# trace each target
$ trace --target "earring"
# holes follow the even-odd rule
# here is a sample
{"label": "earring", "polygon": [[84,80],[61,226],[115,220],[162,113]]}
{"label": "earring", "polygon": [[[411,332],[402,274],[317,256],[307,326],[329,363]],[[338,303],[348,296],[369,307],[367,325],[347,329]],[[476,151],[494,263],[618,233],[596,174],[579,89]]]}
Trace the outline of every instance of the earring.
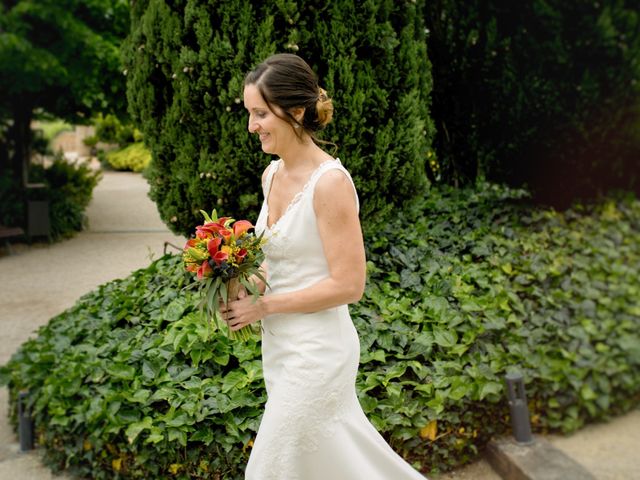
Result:
{"label": "earring", "polygon": [[295,124],[294,127],[295,129],[299,129],[300,127],[300,125],[299,124]]}

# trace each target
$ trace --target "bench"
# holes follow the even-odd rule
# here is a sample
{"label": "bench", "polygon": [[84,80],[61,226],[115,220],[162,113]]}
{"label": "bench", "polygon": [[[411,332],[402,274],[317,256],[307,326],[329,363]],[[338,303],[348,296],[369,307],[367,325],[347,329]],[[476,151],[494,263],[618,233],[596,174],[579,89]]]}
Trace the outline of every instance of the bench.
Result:
{"label": "bench", "polygon": [[6,247],[7,247],[9,254],[13,254],[9,240],[11,238],[17,237],[24,236],[25,233],[23,229],[19,227],[8,227],[0,224],[0,239],[4,239]]}

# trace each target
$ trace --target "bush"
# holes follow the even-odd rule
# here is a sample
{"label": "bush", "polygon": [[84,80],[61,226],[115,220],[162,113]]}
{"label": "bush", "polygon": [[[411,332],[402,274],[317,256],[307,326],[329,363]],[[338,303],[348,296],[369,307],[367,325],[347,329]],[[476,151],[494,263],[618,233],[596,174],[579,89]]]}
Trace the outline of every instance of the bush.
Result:
{"label": "bush", "polygon": [[[473,459],[491,436],[506,431],[508,410],[504,397],[503,374],[514,367],[525,373],[534,430],[574,430],[582,424],[633,408],[640,402],[640,286],[635,267],[640,261],[640,201],[628,198],[611,199],[594,208],[577,207],[562,215],[552,210],[529,211],[522,208],[522,193],[488,186],[478,191],[438,190],[414,210],[368,232],[369,281],[364,299],[351,309],[361,340],[361,366],[357,381],[360,400],[367,415],[397,451],[426,470],[445,470]],[[13,356],[0,378],[10,385],[13,399],[20,389],[29,388],[40,442],[46,449],[47,460],[56,468],[72,466],[91,478],[209,478],[240,479],[265,398],[257,342],[232,343],[200,321],[192,294],[181,290],[187,280],[179,256],[166,256],[123,280],[114,281],[81,298],[75,306],[55,318]]]}
{"label": "bush", "polygon": [[274,52],[298,52],[312,67],[336,104],[335,122],[325,131],[324,139],[339,143],[339,156],[354,175],[362,200],[362,215],[365,220],[392,211],[426,190],[425,166],[433,128],[428,112],[431,79],[422,19],[422,2],[396,2],[389,0],[325,2],[268,2],[195,0],[180,8],[166,1],[139,1],[132,7],[132,32],[124,45],[130,112],[144,134],[154,159],[149,173],[152,199],[156,202],[162,218],[176,233],[188,234],[199,221],[199,210],[217,208],[243,218],[256,218],[260,203],[260,175],[267,162],[257,142],[247,131],[247,116],[242,104],[242,85],[245,73]]}
{"label": "bush", "polygon": [[[86,222],[85,211],[91,199],[93,191],[101,176],[100,171],[93,171],[86,163],[70,164],[58,153],[51,165],[46,168],[41,165],[30,165],[30,180],[37,183],[43,183],[47,186],[41,191],[36,192],[37,198],[29,198],[33,200],[49,200],[49,214],[51,225],[51,239],[56,240],[70,236],[76,232],[82,230]],[[26,229],[26,207],[27,195],[20,185],[16,185],[11,175],[0,176],[0,223],[12,226],[20,226]]]}
{"label": "bush", "polygon": [[438,132],[433,142],[439,157],[441,178],[450,184],[472,184],[478,177],[519,186],[527,184],[537,200],[566,209],[574,198],[593,198],[613,188],[640,189],[637,161],[640,156],[640,36],[640,18],[635,3],[629,1],[567,2],[560,0],[537,0],[523,4],[515,2],[442,0],[427,3],[426,22],[430,31],[428,41],[434,76],[433,113]]}
{"label": "bush", "polygon": [[111,167],[117,170],[130,170],[134,172],[142,172],[149,164],[151,160],[151,153],[141,141],[137,143],[133,143],[123,148],[116,150],[107,152],[103,155],[105,159]]}
{"label": "bush", "polygon": [[568,433],[586,423],[628,410],[640,404],[640,283],[636,272],[640,259],[640,201],[631,197],[612,199],[594,207],[577,206],[563,214],[550,210],[527,210],[523,193],[493,186],[478,190],[434,190],[424,204],[378,230],[367,232],[370,281],[364,299],[353,310],[360,334],[363,355],[359,381],[360,391],[368,393],[362,405],[376,426],[390,432],[393,443],[409,457],[429,459],[432,467],[447,468],[473,458],[491,436],[506,431],[508,408],[504,399],[503,376],[515,367],[525,374],[534,431],[560,430]]}
{"label": "bush", "polygon": [[71,236],[76,232],[81,231],[86,225],[86,218],[85,211],[92,197],[93,190],[101,178],[101,172],[92,170],[86,163],[73,164],[66,161],[62,156],[58,155],[47,169],[40,166],[32,166],[30,171],[35,179],[40,177],[46,186],[42,199],[50,200],[49,213],[51,224],[51,237],[55,240]]}
{"label": "bush", "polygon": [[119,119],[114,114],[108,114],[104,116],[100,114],[94,119],[95,135],[99,141],[109,144],[120,144],[119,140],[122,134],[123,126]]}
{"label": "bush", "polygon": [[[82,230],[86,223],[86,217],[84,213],[92,197],[93,190],[101,178],[101,172],[92,170],[86,163],[74,164],[69,163],[58,153],[50,166],[30,165],[30,178],[32,182],[43,183],[47,186],[41,191],[36,191],[37,198],[29,198],[33,200],[49,200],[49,216],[51,224],[51,239],[56,240],[72,236],[76,232]],[[12,175],[0,176],[0,223],[12,226],[20,226],[26,229],[26,210],[27,194],[20,185],[16,184]]]}

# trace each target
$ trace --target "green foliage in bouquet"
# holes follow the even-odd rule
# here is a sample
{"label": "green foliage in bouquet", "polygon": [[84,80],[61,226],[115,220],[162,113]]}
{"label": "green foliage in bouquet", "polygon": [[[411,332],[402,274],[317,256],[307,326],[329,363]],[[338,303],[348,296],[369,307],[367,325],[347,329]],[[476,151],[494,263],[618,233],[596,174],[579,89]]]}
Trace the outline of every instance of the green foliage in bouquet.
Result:
{"label": "green foliage in bouquet", "polygon": [[152,198],[157,204],[162,218],[174,232],[186,235],[199,220],[199,208],[231,211],[243,218],[256,219],[261,199],[260,176],[268,161],[257,140],[247,133],[247,115],[241,98],[244,75],[270,54],[281,52],[297,53],[304,58],[318,75],[335,104],[334,121],[323,134],[323,139],[339,144],[337,154],[353,175],[362,199],[363,219],[386,214],[425,192],[426,180],[425,168],[433,129],[428,109],[431,86],[430,66],[427,55],[421,2],[387,0],[323,2],[305,0],[298,2],[205,1],[197,0],[176,6],[175,2],[141,0],[132,5],[132,31],[124,46],[130,110],[154,156],[149,174]]}
{"label": "green foliage in bouquet", "polygon": [[[523,193],[487,186],[479,190],[434,190],[421,207],[368,231],[369,280],[364,300],[350,308],[361,339],[361,366],[357,382],[360,400],[369,418],[398,451],[425,471],[448,469],[474,459],[490,437],[508,429],[508,408],[504,399],[503,375],[513,367],[525,373],[534,431],[571,431],[588,422],[629,410],[640,402],[640,286],[635,266],[640,263],[640,201],[628,198],[611,199],[593,208],[576,207],[563,214],[548,210],[522,210]],[[1,371],[0,380],[10,385],[12,400],[20,389],[30,389],[39,443],[45,448],[47,461],[57,469],[70,467],[90,478],[215,478],[240,480],[265,400],[258,344],[253,340],[235,343],[203,322],[197,309],[198,295],[180,290],[189,280],[180,256],[166,256],[125,279],[106,284],[54,319],[21,348]]]}
{"label": "green foliage in bouquet", "polygon": [[561,0],[536,0],[528,2],[438,0],[428,2],[425,9],[430,59],[433,65],[434,86],[432,111],[437,130],[434,140],[440,167],[434,174],[450,184],[473,184],[477,177],[517,185],[528,184],[536,199],[565,209],[574,198],[591,198],[612,188],[640,189],[640,133],[640,18],[636,1],[605,0],[594,2],[568,2]]}

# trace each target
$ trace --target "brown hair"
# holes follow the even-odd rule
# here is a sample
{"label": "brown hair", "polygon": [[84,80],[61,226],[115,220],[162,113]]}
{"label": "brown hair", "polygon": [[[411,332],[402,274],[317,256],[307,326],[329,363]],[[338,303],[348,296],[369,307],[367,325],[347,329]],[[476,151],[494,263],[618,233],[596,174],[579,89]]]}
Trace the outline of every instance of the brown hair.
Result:
{"label": "brown hair", "polygon": [[[333,105],[325,90],[319,87],[317,77],[306,62],[298,56],[293,54],[276,54],[269,57],[246,75],[244,85],[255,85],[271,110],[282,119],[288,121],[293,127],[302,127],[316,143],[330,143],[318,139],[315,133],[323,129],[331,121],[333,114]],[[292,115],[291,110],[304,107],[304,114],[301,123]],[[273,108],[274,104],[282,110],[284,117],[276,113]],[[301,139],[301,133],[298,128],[297,134]]]}

